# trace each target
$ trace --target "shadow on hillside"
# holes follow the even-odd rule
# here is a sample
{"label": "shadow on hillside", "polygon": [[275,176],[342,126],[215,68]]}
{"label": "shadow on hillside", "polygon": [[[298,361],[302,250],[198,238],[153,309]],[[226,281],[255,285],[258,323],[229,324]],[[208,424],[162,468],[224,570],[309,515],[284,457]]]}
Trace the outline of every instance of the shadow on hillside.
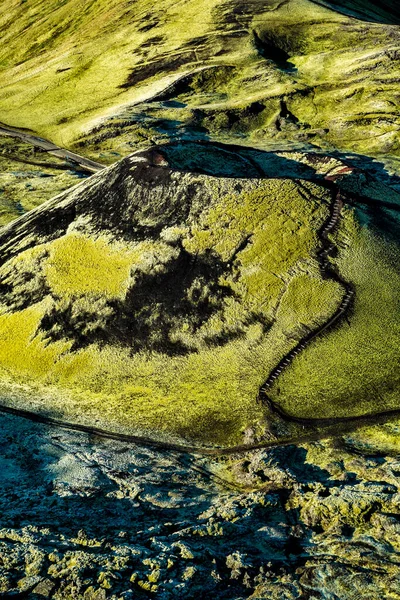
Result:
{"label": "shadow on hillside", "polygon": [[[285,155],[244,146],[216,142],[202,139],[198,141],[179,139],[162,147],[162,152],[173,169],[194,172],[218,177],[247,178],[279,178],[302,179],[326,185],[325,175],[329,170],[329,165],[324,169],[325,155],[319,152],[305,152],[306,162],[299,162],[296,151],[290,158],[290,151],[286,151]],[[399,243],[400,235],[400,176],[390,175],[382,162],[370,157],[353,153],[342,154],[338,151],[332,151],[330,156],[354,168],[353,172],[347,173],[335,180],[336,184],[346,195],[348,201],[355,206],[360,223],[370,228],[390,241]]]}
{"label": "shadow on hillside", "polygon": [[400,24],[400,8],[397,2],[393,0],[312,0],[314,3],[322,5],[344,14],[366,21],[392,25],[396,25]]}

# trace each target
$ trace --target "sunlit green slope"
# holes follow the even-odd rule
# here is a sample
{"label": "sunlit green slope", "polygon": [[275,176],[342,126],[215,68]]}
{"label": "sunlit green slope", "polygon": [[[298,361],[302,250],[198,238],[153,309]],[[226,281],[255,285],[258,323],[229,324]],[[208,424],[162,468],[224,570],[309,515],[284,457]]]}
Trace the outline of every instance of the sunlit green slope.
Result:
{"label": "sunlit green slope", "polygon": [[329,214],[330,194],[323,187],[307,182],[212,177],[157,166],[160,156],[150,153],[129,157],[0,230],[1,282],[0,345],[0,373],[4,399],[22,408],[29,408],[67,420],[166,438],[185,438],[195,442],[229,444],[260,439],[265,433],[265,409],[257,402],[258,390],[272,368],[306,332],[327,321],[342,300],[344,290],[334,281],[323,279],[315,256],[319,247],[318,230]]}
{"label": "sunlit green slope", "polygon": [[66,1],[11,0],[0,7],[0,120],[12,125],[31,128],[65,146],[81,139],[89,153],[110,149],[124,155],[153,139],[180,137],[240,138],[259,145],[288,143],[307,144],[373,154],[398,154],[399,102],[397,88],[399,69],[400,36],[397,26],[357,20],[309,0],[257,1],[184,0],[180,3],[162,0],[155,6],[147,0],[132,3],[126,0]]}

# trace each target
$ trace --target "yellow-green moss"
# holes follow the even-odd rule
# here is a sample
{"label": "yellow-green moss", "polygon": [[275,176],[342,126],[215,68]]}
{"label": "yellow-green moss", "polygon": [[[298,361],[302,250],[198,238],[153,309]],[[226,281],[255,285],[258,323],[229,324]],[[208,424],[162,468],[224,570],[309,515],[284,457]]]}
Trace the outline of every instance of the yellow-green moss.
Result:
{"label": "yellow-green moss", "polygon": [[[0,364],[7,373],[2,380],[20,385],[29,382],[31,391],[30,402],[37,410],[51,410],[72,421],[99,423],[110,429],[178,437],[226,445],[240,443],[249,428],[260,430],[265,411],[256,401],[258,390],[270,371],[302,334],[302,327],[321,324],[335,309],[341,298],[341,289],[320,277],[314,256],[319,242],[316,232],[328,215],[326,190],[306,183],[300,191],[294,182],[241,180],[241,191],[235,192],[231,179],[219,180],[202,176],[196,180],[210,196],[194,220],[174,227],[166,226],[159,237],[129,243],[102,235],[96,237],[72,228],[63,236],[21,253],[4,265],[1,274],[11,287],[9,301],[16,302],[28,292],[33,299],[30,308],[10,312],[10,305],[3,305],[0,320]],[[170,341],[184,341],[189,351],[174,356],[145,344],[135,351],[118,343],[118,331],[109,330],[110,340],[100,344],[93,341],[71,352],[71,341],[53,341],[74,338],[74,329],[65,329],[65,309],[72,320],[84,319],[86,332],[93,333],[91,317],[97,315],[93,327],[110,326],[113,310],[108,301],[124,303],[127,290],[135,294],[136,278],[173,275],[176,261],[181,251],[177,239],[194,258],[217,256],[222,274],[219,281],[210,282],[230,291],[200,326],[193,327],[189,317],[180,313],[178,303],[167,316],[173,324]],[[148,334],[156,337],[164,308],[148,292],[141,297],[145,311],[150,310],[155,329]],[[53,323],[50,333],[41,325],[42,317],[61,314]],[[30,267],[37,275],[27,283],[26,275]],[[307,186],[319,200],[307,199]],[[199,280],[200,289],[205,293],[207,284]],[[215,301],[210,287],[210,302]],[[41,303],[34,299],[45,296]]]}
{"label": "yellow-green moss", "polygon": [[234,275],[225,281],[235,292],[240,294],[251,309],[264,312],[268,316],[276,303],[276,299],[285,286],[284,274],[299,261],[309,259],[313,249],[318,244],[317,230],[324,213],[321,207],[316,211],[314,205],[300,196],[296,184],[288,180],[260,182],[256,189],[247,190],[238,195],[228,194],[219,199],[218,203],[209,210],[191,230],[191,236],[184,243],[185,247],[193,253],[202,252],[212,248],[226,261],[236,255],[236,251],[247,238],[249,242],[238,255],[240,278]]}
{"label": "yellow-green moss", "polygon": [[[129,351],[116,347],[101,348],[95,345],[73,353],[68,352],[70,344],[63,342],[48,344],[36,330],[43,308],[40,304],[20,312],[0,316],[0,359],[3,370],[8,374],[6,378],[21,383],[30,382],[39,394],[52,394],[52,399],[41,403],[41,410],[58,410],[68,417],[89,423],[99,421],[111,427],[133,429],[169,434],[211,442],[230,443],[240,440],[243,430],[262,416],[262,409],[255,405],[254,398],[260,381],[254,380],[260,374],[256,364],[252,374],[245,359],[249,352],[245,342],[234,342],[217,349],[194,353],[186,357],[173,358],[160,354],[148,355],[142,352],[131,356]],[[40,387],[46,382],[46,389]]]}
{"label": "yellow-green moss", "polygon": [[[92,238],[76,233],[72,233],[59,238],[50,244],[46,244],[40,247],[47,250],[49,255],[44,266],[44,273],[48,284],[55,295],[65,299],[76,296],[104,296],[108,298],[116,298],[124,296],[131,278],[135,276],[135,272],[147,272],[152,269],[160,271],[174,253],[173,249],[162,241],[158,242],[146,241],[128,245],[118,244],[103,236]],[[19,256],[17,260],[28,259],[38,250],[34,248]]]}
{"label": "yellow-green moss", "polygon": [[[140,144],[142,139],[167,137],[183,123],[190,129],[199,118],[212,136],[223,139],[240,135],[245,143],[250,137],[263,146],[272,140],[309,141],[323,147],[329,144],[343,149],[370,152],[400,151],[396,136],[398,125],[398,103],[393,82],[398,76],[395,39],[384,25],[360,22],[306,0],[293,0],[288,4],[268,4],[254,13],[244,11],[237,23],[242,35],[237,35],[236,28],[226,29],[235,5],[215,0],[186,0],[178,5],[170,0],[161,0],[156,11],[150,0],[141,0],[127,5],[116,0],[100,0],[82,8],[81,0],[71,0],[67,3],[12,0],[0,8],[0,25],[3,42],[0,49],[0,108],[2,120],[12,125],[31,128],[65,146],[82,138],[94,147],[84,150],[96,158],[101,150],[116,150],[124,155],[132,151],[132,142]],[[180,105],[167,107],[146,102],[186,73],[193,73],[192,85],[177,96]],[[258,37],[286,52],[294,69],[286,69],[258,51],[254,42],[254,30]],[[277,128],[282,98],[295,118],[282,121]],[[124,87],[133,71],[137,77],[134,85]],[[255,101],[262,104],[255,115],[251,108]],[[138,120],[131,114],[133,104],[138,106]],[[103,127],[108,136],[99,135],[98,126]],[[210,71],[196,73],[206,66]],[[126,123],[121,129],[119,119]]]}
{"label": "yellow-green moss", "polygon": [[61,354],[69,349],[71,344],[67,342],[62,342],[46,345],[40,335],[36,335],[40,320],[47,303],[46,299],[43,303],[37,304],[18,312],[0,315],[0,367],[6,377],[12,376],[18,380],[34,380],[43,381],[46,377],[50,376],[55,363]]}
{"label": "yellow-green moss", "polygon": [[299,324],[306,325],[310,327],[316,325],[321,318],[321,310],[326,309],[326,319],[332,314],[343,296],[343,290],[339,283],[332,280],[322,280],[319,273],[311,274],[306,273],[298,275],[291,280],[278,308],[277,317],[284,322],[289,329]]}
{"label": "yellow-green moss", "polygon": [[123,295],[126,290],[132,261],[131,253],[125,251],[119,252],[111,247],[104,238],[91,239],[81,235],[72,234],[60,238],[51,244],[50,255],[46,263],[45,270],[47,281],[53,293],[62,297],[86,294],[104,294],[109,297],[117,297]]}
{"label": "yellow-green moss", "polygon": [[398,455],[400,450],[400,424],[399,419],[374,426],[363,427],[348,435],[345,439],[350,442],[352,446],[372,454],[377,453]]}
{"label": "yellow-green moss", "polygon": [[[126,90],[120,88],[132,70],[153,62],[158,56],[167,59],[194,37],[204,35],[212,25],[211,12],[215,5],[214,0],[187,0],[184,9],[169,0],[163,0],[157,11],[149,0],[140,0],[130,7],[118,0],[101,0],[84,7],[80,0],[73,0],[61,4],[54,0],[45,5],[37,0],[23,4],[18,0],[12,0],[6,7],[0,8],[0,26],[3,32],[3,42],[0,54],[0,64],[3,68],[0,80],[4,77],[9,91],[0,95],[0,108],[3,120],[11,124],[34,128],[63,144],[67,144],[86,122],[110,112],[118,106],[163,88],[174,76],[174,69],[166,68],[162,74],[157,69],[155,77],[147,76],[143,85]],[[144,31],[143,24],[153,22],[157,30]],[[145,44],[156,36],[159,42],[152,44]]]}
{"label": "yellow-green moss", "polygon": [[274,393],[275,398],[288,412],[305,417],[328,417],[356,415],[399,407],[400,365],[400,306],[399,301],[400,279],[397,268],[398,252],[394,247],[376,237],[365,229],[359,231],[349,213],[339,238],[341,249],[337,264],[343,277],[354,284],[356,293],[354,311],[350,314],[348,323],[318,339],[296,358],[291,369],[283,373],[279,381],[280,395]]}

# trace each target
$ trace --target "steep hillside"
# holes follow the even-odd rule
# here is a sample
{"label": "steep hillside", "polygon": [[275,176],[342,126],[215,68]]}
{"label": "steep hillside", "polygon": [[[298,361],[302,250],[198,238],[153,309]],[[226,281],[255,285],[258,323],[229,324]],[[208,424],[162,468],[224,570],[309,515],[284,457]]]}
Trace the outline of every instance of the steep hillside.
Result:
{"label": "steep hillside", "polygon": [[39,0],[3,0],[0,13],[0,596],[57,600],[206,599],[225,600],[400,600],[400,400],[400,249],[400,9],[393,0]]}
{"label": "steep hillside", "polygon": [[[259,390],[277,364],[289,362],[290,352],[304,351],[278,383],[290,381],[276,401],[296,417],[349,417],[378,412],[377,399],[369,393],[375,384],[381,386],[380,411],[396,408],[398,350],[397,303],[386,301],[400,285],[389,264],[375,252],[373,243],[358,242],[359,232],[349,212],[340,226],[337,200],[352,172],[337,161],[304,154],[302,163],[292,158],[225,146],[188,143],[155,147],[132,155],[0,230],[1,287],[0,342],[1,386],[7,403],[64,420],[162,439],[222,445],[262,442],[278,432],[270,430],[270,408],[259,401]],[[331,219],[338,229],[338,239],[328,238],[331,247],[337,244],[339,270],[344,272],[343,280],[327,269],[332,250],[325,246],[320,232],[332,230]],[[305,345],[332,319],[337,324],[338,354],[332,347],[333,333],[304,350]],[[355,317],[350,329],[340,324],[349,304],[347,281],[356,283]],[[328,346],[322,361],[328,374],[321,373],[320,360],[312,361],[313,375],[297,365],[312,352],[321,354],[320,345]],[[341,407],[334,395],[344,393],[338,384],[345,368],[346,403]],[[384,296],[370,296],[380,276],[385,278]],[[369,333],[374,351],[354,352],[353,345],[363,345]],[[269,160],[271,173],[280,165],[280,178],[267,175]],[[352,349],[353,363],[343,360],[348,347]],[[217,176],[204,174],[209,163]],[[384,375],[389,392],[379,384]],[[357,263],[350,255],[357,246]],[[315,182],[298,178],[302,172]],[[301,400],[302,384],[308,401]]]}

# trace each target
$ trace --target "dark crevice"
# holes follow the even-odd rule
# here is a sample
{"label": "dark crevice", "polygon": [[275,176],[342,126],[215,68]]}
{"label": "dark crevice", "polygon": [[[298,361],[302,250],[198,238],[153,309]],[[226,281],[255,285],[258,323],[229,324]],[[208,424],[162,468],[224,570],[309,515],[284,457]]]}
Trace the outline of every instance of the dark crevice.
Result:
{"label": "dark crevice", "polygon": [[162,72],[168,73],[169,72],[173,72],[183,66],[193,62],[197,62],[197,57],[195,51],[180,56],[174,57],[167,55],[162,56],[159,58],[141,66],[136,67],[130,74],[125,82],[118,87],[122,89],[128,89],[133,86]]}
{"label": "dark crevice", "polygon": [[285,71],[296,71],[294,64],[290,60],[290,55],[284,48],[279,46],[276,40],[271,37],[266,36],[265,33],[262,38],[255,30],[253,32],[254,45],[260,56],[275,63],[278,68]]}
{"label": "dark crevice", "polygon": [[284,119],[292,121],[294,123],[298,123],[299,119],[288,109],[286,101],[282,99],[280,103],[280,111],[279,116]]}

